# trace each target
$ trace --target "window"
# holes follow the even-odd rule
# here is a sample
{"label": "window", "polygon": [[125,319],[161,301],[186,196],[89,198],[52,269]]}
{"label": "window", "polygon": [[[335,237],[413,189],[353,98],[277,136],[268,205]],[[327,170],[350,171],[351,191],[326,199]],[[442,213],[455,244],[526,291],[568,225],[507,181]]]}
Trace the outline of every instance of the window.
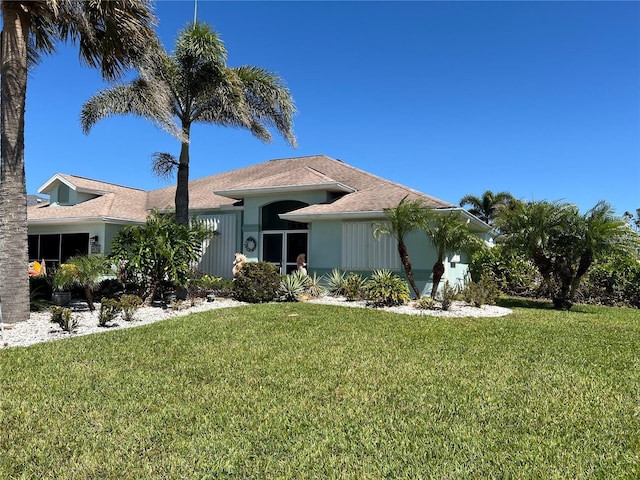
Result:
{"label": "window", "polygon": [[54,234],[28,235],[29,261],[40,261],[45,260],[48,265],[58,265],[65,262],[71,257],[81,255],[87,255],[89,251],[89,233],[76,233],[72,234]]}

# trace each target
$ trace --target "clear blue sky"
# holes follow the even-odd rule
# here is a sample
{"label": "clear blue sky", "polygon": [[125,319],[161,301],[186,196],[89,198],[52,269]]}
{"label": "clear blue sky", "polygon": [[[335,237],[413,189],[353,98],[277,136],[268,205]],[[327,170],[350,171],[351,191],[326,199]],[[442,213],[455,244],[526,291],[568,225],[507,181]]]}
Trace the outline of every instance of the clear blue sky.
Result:
{"label": "clear blue sky", "polygon": [[[565,199],[585,210],[604,198],[620,213],[640,207],[640,2],[218,2],[198,0],[198,19],[211,24],[222,36],[229,53],[229,66],[257,65],[283,76],[296,101],[295,131],[300,145],[294,150],[279,138],[265,145],[244,131],[198,124],[192,131],[191,179],[278,158],[321,153],[456,204],[464,194],[506,190],[523,199]],[[76,48],[63,47],[31,72],[27,99],[26,160],[28,193],[34,193],[53,173],[69,173],[145,189],[161,188],[172,183],[152,176],[149,156],[156,151],[179,153],[178,141],[139,118],[117,117],[100,122],[87,137],[80,130],[78,118],[82,103],[106,85],[95,71],[79,65]],[[193,19],[194,0],[156,2],[160,37],[170,51],[178,30]]]}

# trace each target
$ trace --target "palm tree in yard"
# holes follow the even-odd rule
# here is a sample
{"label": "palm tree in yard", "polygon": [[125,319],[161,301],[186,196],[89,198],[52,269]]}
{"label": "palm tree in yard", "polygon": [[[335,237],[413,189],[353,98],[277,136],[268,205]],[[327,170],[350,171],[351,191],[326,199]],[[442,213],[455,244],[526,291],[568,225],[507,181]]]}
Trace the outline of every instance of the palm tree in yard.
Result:
{"label": "palm tree in yard", "polygon": [[468,211],[486,223],[491,225],[502,208],[512,203],[516,199],[508,192],[493,193],[490,189],[483,193],[481,197],[469,194],[464,196],[460,201],[460,206],[471,205]]}
{"label": "palm tree in yard", "polygon": [[444,261],[447,254],[459,251],[471,252],[475,249],[482,247],[483,243],[481,239],[473,234],[469,229],[467,223],[460,218],[460,212],[454,211],[439,212],[438,210],[429,210],[426,216],[424,226],[427,236],[435,248],[437,255],[437,259],[433,267],[433,281],[431,297],[435,298],[440,282],[445,271]]}
{"label": "palm tree in yard", "polygon": [[79,44],[80,58],[91,67],[99,67],[104,79],[114,79],[124,71],[155,36],[153,25],[155,20],[148,0],[90,0],[86,1],[68,0],[27,1],[3,0],[0,4],[2,14],[3,32],[1,43],[0,78],[1,156],[0,181],[0,292],[3,320],[11,323],[27,320],[29,316],[29,286],[27,272],[28,259],[24,149],[25,111],[28,69],[43,54],[53,53],[55,41],[69,41]]}
{"label": "palm tree in yard", "polygon": [[384,209],[384,214],[386,218],[386,222],[375,224],[373,233],[375,238],[379,238],[383,234],[393,236],[397,241],[397,249],[408,280],[417,297],[421,298],[421,293],[415,283],[408,251],[405,241],[407,235],[412,232],[423,228],[424,222],[424,217],[426,208],[420,199],[409,201],[405,196],[396,207]]}
{"label": "palm tree in yard", "polygon": [[158,45],[139,70],[140,77],[130,82],[107,89],[95,95],[86,102],[81,112],[81,125],[86,134],[100,119],[119,114],[130,114],[143,117],[173,134],[182,142],[179,159],[165,153],[155,154],[155,172],[168,175],[177,167],[177,180],[175,198],[175,216],[177,224],[188,225],[189,195],[188,187],[190,158],[189,149],[192,124],[197,122],[246,129],[262,141],[272,140],[269,127],[274,128],[294,147],[296,143],[292,128],[292,119],[295,109],[291,95],[281,79],[269,71],[254,66],[230,67],[226,65],[226,50],[219,36],[206,24],[197,22],[187,26],[179,33],[174,53],[169,54]]}

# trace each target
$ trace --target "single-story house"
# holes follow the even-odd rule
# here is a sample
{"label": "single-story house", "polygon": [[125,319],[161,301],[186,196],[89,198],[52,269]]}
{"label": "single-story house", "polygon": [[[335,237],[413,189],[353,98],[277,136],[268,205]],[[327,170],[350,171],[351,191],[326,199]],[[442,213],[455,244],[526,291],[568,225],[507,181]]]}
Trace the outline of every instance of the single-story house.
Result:
{"label": "single-story house", "polygon": [[[379,177],[324,155],[273,160],[191,181],[190,186],[190,213],[208,222],[220,234],[207,244],[199,266],[202,271],[217,276],[230,277],[235,252],[245,253],[249,261],[265,260],[279,265],[283,274],[295,270],[297,255],[305,253],[309,273],[326,274],[335,268],[366,274],[376,269],[390,269],[404,276],[395,239],[387,236],[375,240],[373,236],[374,223],[384,220],[383,209],[397,206],[401,199],[422,199],[427,206],[445,211],[456,209],[466,216],[471,230],[490,243],[493,235],[491,227],[455,205]],[[151,209],[172,210],[174,202],[175,186],[149,191],[126,187],[66,174],[55,174],[37,191],[50,199],[28,207],[29,260],[42,260],[55,265],[76,254],[108,253],[110,243],[116,233],[126,225],[142,225]],[[431,271],[436,255],[424,232],[414,232],[406,240],[417,284],[426,292],[431,286]],[[463,281],[467,272],[465,256],[460,252],[449,252],[444,279],[454,283]]]}

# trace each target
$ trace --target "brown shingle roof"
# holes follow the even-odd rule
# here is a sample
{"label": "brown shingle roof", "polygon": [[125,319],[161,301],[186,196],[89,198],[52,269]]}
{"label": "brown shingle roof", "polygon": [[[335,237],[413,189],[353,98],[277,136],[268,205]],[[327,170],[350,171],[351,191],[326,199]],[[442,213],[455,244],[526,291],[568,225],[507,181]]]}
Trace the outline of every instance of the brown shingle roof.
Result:
{"label": "brown shingle roof", "polygon": [[[343,162],[323,155],[317,155],[273,160],[191,181],[189,185],[190,210],[215,209],[233,205],[239,197],[233,198],[214,193],[249,191],[253,189],[274,189],[296,186],[326,186],[327,190],[340,191],[346,194],[331,203],[313,205],[297,210],[296,214],[315,215],[366,212],[380,212],[385,208],[395,207],[403,197],[407,196],[411,199],[421,198],[427,205],[435,208],[450,207],[454,205],[350,166]],[[97,217],[124,218],[143,222],[151,208],[162,210],[172,209],[174,205],[175,185],[149,192],[69,175],[60,175],[66,180],[81,189],[106,192],[103,196],[72,206],[61,206],[51,207],[40,205],[29,208],[29,220],[38,220],[64,218]]]}

